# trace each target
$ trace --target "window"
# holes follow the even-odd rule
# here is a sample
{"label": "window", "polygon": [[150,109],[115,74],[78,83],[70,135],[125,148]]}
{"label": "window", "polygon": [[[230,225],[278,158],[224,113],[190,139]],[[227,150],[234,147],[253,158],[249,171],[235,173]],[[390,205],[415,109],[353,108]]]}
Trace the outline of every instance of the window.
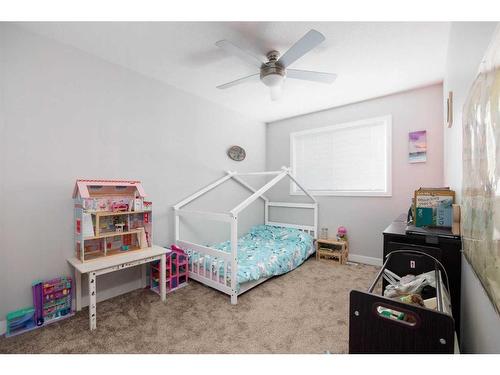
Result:
{"label": "window", "polygon": [[[375,196],[391,196],[391,116],[380,117],[292,133],[290,137],[291,145],[291,162],[292,170],[299,181],[303,181],[304,187],[315,195]],[[303,194],[294,183],[291,183],[291,194]]]}

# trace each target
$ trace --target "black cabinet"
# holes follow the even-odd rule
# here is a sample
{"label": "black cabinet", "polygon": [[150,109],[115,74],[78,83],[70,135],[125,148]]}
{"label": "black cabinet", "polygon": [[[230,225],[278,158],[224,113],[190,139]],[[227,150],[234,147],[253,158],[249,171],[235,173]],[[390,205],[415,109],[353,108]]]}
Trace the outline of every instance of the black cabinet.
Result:
{"label": "black cabinet", "polygon": [[[442,263],[448,276],[453,316],[455,323],[455,330],[458,337],[460,334],[460,300],[461,278],[461,240],[460,238],[434,233],[430,231],[426,234],[406,234],[406,215],[402,215],[388,226],[383,232],[384,248],[384,261],[387,254],[396,250],[411,249],[426,253],[434,257]],[[420,255],[416,254],[405,257],[393,257],[390,261],[398,259],[388,268],[395,273],[407,271],[410,267],[416,275],[426,268],[424,257]]]}

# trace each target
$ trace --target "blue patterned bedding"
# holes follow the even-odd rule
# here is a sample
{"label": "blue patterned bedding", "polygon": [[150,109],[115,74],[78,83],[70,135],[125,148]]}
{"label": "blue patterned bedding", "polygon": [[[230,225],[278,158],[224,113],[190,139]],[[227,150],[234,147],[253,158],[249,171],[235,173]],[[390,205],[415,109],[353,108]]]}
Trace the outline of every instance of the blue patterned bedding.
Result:
{"label": "blue patterned bedding", "polygon": [[[258,279],[284,274],[294,269],[303,263],[314,251],[312,236],[297,229],[263,225],[253,226],[249,232],[242,237],[238,239],[238,268],[237,275],[239,284]],[[205,267],[213,272],[219,264],[219,273],[223,276],[223,265],[209,256],[205,256],[205,259],[201,260]],[[222,243],[210,245],[210,247],[229,253],[231,252],[231,242],[227,241]],[[190,256],[190,262],[198,260],[198,254],[188,250],[187,251]],[[229,271],[227,276],[231,275]]]}

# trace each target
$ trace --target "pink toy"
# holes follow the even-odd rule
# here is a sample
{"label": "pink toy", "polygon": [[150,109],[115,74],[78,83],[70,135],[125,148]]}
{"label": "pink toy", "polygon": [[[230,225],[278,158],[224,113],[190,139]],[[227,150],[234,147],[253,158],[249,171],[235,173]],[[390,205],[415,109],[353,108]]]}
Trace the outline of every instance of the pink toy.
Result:
{"label": "pink toy", "polygon": [[129,205],[125,203],[121,202],[113,202],[111,206],[111,211],[116,212],[125,212],[129,210]]}
{"label": "pink toy", "polygon": [[337,232],[337,240],[347,240],[347,229],[343,226],[339,226]]}
{"label": "pink toy", "polygon": [[[167,254],[166,263],[166,289],[168,293],[187,285],[188,277],[188,256],[184,251],[175,245],[171,245],[171,252]],[[150,275],[150,287],[152,291],[159,293],[159,262],[154,262],[151,264]]]}

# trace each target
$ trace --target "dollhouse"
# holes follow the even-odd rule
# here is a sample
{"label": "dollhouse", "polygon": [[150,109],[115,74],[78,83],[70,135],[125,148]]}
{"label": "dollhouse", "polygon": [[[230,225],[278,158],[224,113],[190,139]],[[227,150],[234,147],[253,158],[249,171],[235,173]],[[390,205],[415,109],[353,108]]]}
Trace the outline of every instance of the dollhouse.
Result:
{"label": "dollhouse", "polygon": [[151,202],[145,202],[145,193],[140,181],[110,180],[88,180],[80,179],[76,181],[73,194],[74,204],[74,232],[76,257],[83,262],[107,256],[115,255],[127,251],[131,251],[151,247],[152,225],[152,207]]}

